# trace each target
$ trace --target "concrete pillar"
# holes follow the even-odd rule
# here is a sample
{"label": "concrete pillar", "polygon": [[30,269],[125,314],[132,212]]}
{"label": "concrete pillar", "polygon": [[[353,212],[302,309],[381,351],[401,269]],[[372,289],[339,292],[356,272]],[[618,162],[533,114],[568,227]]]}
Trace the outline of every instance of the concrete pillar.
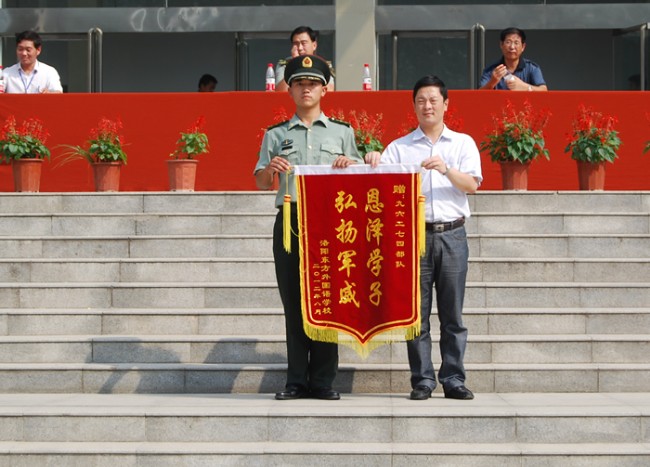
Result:
{"label": "concrete pillar", "polygon": [[375,28],[375,0],[335,0],[335,12],[336,16],[335,23],[335,58],[334,62],[336,74],[336,90],[356,91],[362,89],[362,76],[364,63],[369,63],[373,82],[373,88],[377,90],[376,55],[377,50]]}

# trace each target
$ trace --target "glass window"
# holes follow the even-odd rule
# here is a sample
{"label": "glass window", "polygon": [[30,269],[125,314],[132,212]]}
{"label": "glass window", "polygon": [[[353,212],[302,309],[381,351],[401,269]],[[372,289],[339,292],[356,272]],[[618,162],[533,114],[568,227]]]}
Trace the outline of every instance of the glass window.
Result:
{"label": "glass window", "polygon": [[469,52],[469,33],[462,31],[457,32],[401,33],[394,35],[379,35],[380,89],[391,89],[404,90],[412,89],[414,83],[423,76],[429,74],[434,74],[443,80],[449,89],[466,89],[470,87]]}
{"label": "glass window", "polygon": [[3,7],[8,8],[62,8],[69,7],[73,8],[90,7],[114,7],[131,8],[154,7],[207,7],[230,6],[282,6],[305,5],[333,5],[334,0],[3,0]]}

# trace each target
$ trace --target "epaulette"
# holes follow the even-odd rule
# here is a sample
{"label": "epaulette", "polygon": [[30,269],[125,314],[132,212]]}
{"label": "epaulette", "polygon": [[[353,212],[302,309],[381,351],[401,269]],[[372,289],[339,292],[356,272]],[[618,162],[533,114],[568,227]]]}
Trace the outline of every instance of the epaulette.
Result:
{"label": "epaulette", "polygon": [[348,122],[331,117],[329,117],[329,120],[332,122],[344,125],[348,127],[351,127],[351,124]]}
{"label": "epaulette", "polygon": [[288,62],[288,60],[286,59],[279,59],[277,65],[280,66],[285,66]]}
{"label": "epaulette", "polygon": [[267,126],[267,131],[283,125],[289,122],[291,120],[286,120],[272,125],[268,127]]}

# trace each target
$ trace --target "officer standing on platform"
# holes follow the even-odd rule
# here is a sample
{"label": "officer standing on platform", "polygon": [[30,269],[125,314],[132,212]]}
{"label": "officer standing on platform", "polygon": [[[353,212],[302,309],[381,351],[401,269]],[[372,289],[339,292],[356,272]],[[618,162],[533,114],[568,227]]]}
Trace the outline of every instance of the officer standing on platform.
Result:
{"label": "officer standing on platform", "polygon": [[276,207],[282,208],[284,195],[288,192],[293,202],[291,212],[291,253],[286,252],[283,245],[283,212],[281,208],[276,218],[273,234],[273,248],[276,276],[285,314],[288,369],[285,389],[275,394],[277,400],[296,399],[306,397],[330,400],[340,399],[340,394],[332,388],[338,365],[338,344],[313,341],[304,332],[302,318],[297,215],[295,178],[291,171],[293,165],[329,164],[334,168],[343,169],[353,164],[364,163],[357,150],[353,130],[348,124],[327,117],[321,112],[320,101],[327,92],[326,86],[330,79],[330,72],[327,63],[317,56],[307,55],[297,57],[288,62],[285,72],[285,80],[289,87],[288,91],[297,107],[292,119],[269,128],[263,140],[254,173],[258,188],[264,190],[272,188],[276,173],[279,177],[279,189],[276,198]]}

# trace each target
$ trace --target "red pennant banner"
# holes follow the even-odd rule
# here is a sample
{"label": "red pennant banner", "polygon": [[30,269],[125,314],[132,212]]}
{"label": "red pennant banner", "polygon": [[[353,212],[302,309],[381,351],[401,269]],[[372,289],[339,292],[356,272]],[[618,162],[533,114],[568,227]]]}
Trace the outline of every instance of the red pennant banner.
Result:
{"label": "red pennant banner", "polygon": [[382,165],[374,169],[364,164],[341,169],[333,169],[328,166],[295,166],[295,173],[297,177],[302,305],[305,331],[312,339],[338,343],[342,333],[353,337],[360,347],[366,349],[372,339],[384,336],[375,341],[377,345],[394,340],[411,339],[419,333],[420,318],[418,201],[420,177],[420,166]]}

